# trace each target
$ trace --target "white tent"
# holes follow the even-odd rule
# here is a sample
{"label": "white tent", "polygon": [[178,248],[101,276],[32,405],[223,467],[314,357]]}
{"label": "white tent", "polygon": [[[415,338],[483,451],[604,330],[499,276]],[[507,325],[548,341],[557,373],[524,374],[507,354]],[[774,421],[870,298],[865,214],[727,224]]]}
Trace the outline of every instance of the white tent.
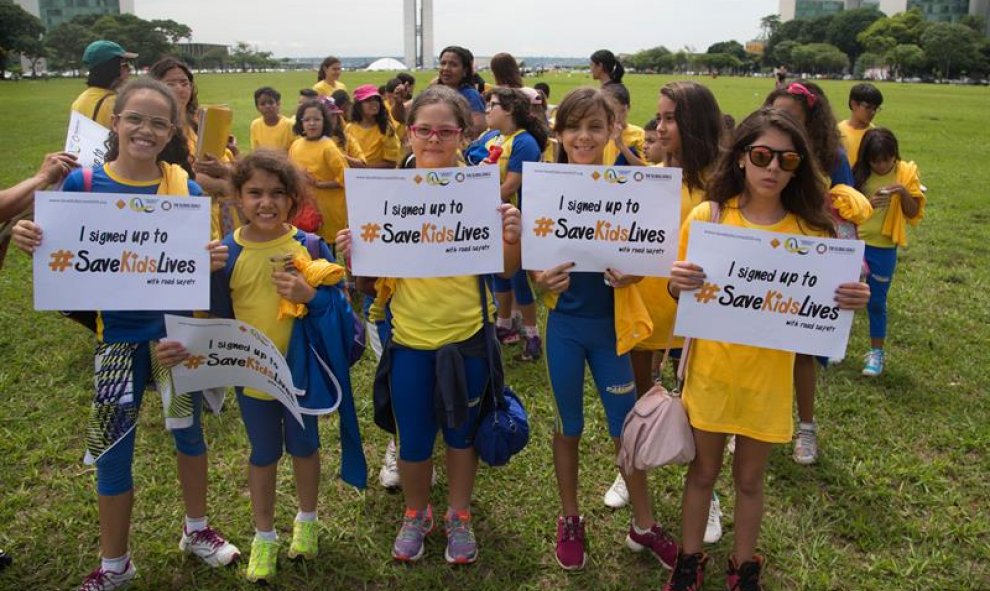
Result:
{"label": "white tent", "polygon": [[381,58],[370,64],[364,71],[404,71],[408,69],[403,63],[393,58]]}

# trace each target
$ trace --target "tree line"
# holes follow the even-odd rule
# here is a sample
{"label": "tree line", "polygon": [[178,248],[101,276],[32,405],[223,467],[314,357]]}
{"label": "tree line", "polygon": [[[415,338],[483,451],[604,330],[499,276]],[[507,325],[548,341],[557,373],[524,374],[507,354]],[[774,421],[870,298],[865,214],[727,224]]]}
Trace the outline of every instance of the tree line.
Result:
{"label": "tree line", "polygon": [[808,19],[796,19],[781,23],[778,14],[761,18],[761,41],[765,44],[762,54],[747,52],[743,45],[733,40],[713,44],[703,53],[694,53],[686,49],[673,52],[662,46],[646,49],[626,57],[625,63],[638,71],[670,73],[691,70],[713,72],[751,73],[781,66],[795,72],[826,75],[852,74],[861,78],[871,69],[886,68],[891,77],[978,78],[990,75],[990,39],[984,35],[986,22],[979,16],[967,15],[955,23],[926,21],[918,8],[888,17],[875,8],[866,7]]}
{"label": "tree line", "polygon": [[176,44],[191,39],[192,31],[188,26],[170,19],[144,20],[132,14],[78,16],[46,31],[40,19],[9,0],[0,0],[0,80],[6,71],[19,72],[20,66],[13,57],[19,54],[29,60],[31,75],[37,75],[41,60],[45,59],[49,72],[78,71],[82,69],[82,55],[87,45],[96,39],[114,40],[129,51],[139,54],[135,64],[139,68],[147,67],[165,55],[178,55],[193,67],[212,69],[250,71],[276,67],[281,62],[273,58],[271,52],[257,52],[247,43],[239,42],[228,51],[223,48],[215,48],[197,57],[183,52]]}

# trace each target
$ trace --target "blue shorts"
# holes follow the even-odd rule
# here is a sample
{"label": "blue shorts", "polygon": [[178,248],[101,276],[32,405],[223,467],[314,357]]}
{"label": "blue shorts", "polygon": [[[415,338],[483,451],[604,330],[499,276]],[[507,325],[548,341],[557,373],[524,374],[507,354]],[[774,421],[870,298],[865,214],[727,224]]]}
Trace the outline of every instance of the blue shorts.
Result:
{"label": "blue shorts", "polygon": [[613,318],[586,318],[551,311],[548,315],[545,344],[547,369],[556,407],[558,432],[570,437],[582,435],[584,424],[583,402],[584,394],[584,374],[585,362],[589,366],[606,414],[610,437],[620,437],[625,418],[636,402],[636,390],[631,362],[628,355],[617,356],[614,323]]}
{"label": "blue shorts", "polygon": [[[100,456],[95,463],[96,467],[97,491],[100,496],[113,496],[125,493],[133,489],[133,460],[135,448],[136,426]],[[188,428],[171,430],[176,450],[188,456],[201,456],[208,451],[203,435],[201,423],[202,394],[193,392],[193,424]],[[149,343],[143,343],[136,349],[132,363],[132,373],[131,378],[135,408],[139,412],[143,399],[144,391],[148,384],[151,373],[151,363]]]}
{"label": "blue shorts", "polygon": [[435,370],[436,350],[419,350],[396,346],[391,351],[392,364],[390,376],[391,402],[397,429],[400,459],[410,462],[422,462],[431,458],[437,433],[441,430],[447,447],[453,449],[466,449],[472,447],[481,396],[489,381],[490,373],[487,358],[465,356],[463,360],[467,379],[469,408],[468,419],[457,429],[438,424],[434,408]]}
{"label": "blue shorts", "polygon": [[262,400],[244,395],[242,389],[237,388],[237,397],[241,415],[251,447],[250,465],[262,467],[276,463],[282,456],[283,447],[291,456],[303,458],[310,456],[320,448],[317,416],[302,414],[305,429],[303,429],[289,411],[277,400]]}
{"label": "blue shorts", "polygon": [[521,268],[509,279],[502,278],[498,275],[493,275],[492,291],[496,293],[505,293],[511,290],[514,294],[514,298],[516,303],[521,306],[526,306],[534,303],[534,296],[530,286],[527,272]]}

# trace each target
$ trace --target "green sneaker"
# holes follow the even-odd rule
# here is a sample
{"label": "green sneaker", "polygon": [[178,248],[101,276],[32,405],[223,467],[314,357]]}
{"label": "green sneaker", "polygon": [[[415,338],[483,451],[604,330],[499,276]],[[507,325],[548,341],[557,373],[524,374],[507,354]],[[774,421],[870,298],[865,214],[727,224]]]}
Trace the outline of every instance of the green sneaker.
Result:
{"label": "green sneaker", "polygon": [[275,577],[276,573],[276,565],[279,545],[278,541],[268,541],[257,538],[252,541],[251,552],[246,576],[250,582],[269,581]]}
{"label": "green sneaker", "polygon": [[318,521],[295,521],[294,524],[292,539],[288,553],[289,559],[295,559],[299,557],[309,560],[314,559],[318,552]]}

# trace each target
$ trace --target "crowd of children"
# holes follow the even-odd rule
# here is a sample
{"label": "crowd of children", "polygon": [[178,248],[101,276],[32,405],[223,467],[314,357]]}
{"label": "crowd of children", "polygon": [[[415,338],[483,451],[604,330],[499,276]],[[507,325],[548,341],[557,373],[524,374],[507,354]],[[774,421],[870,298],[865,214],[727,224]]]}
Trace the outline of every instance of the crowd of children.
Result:
{"label": "crowd of children", "polygon": [[[374,395],[383,397],[397,436],[380,480],[402,489],[405,508],[391,554],[396,561],[418,561],[436,520],[429,500],[437,433],[446,444],[447,507],[443,514],[447,562],[467,565],[480,557],[470,509],[479,457],[471,444],[482,400],[502,384],[501,348],[522,341],[520,361],[544,359],[556,417],[552,457],[561,507],[556,523],[556,561],[566,570],[582,569],[589,558],[577,487],[587,364],[603,407],[614,448],[593,453],[614,454],[626,415],[655,382],[658,353],[668,350],[679,359],[683,342],[672,331],[679,296],[702,286],[706,270],[688,260],[686,246],[693,219],[773,232],[861,239],[866,242],[864,281],[842,284],[834,296],[840,309],[868,309],[871,347],[862,374],[876,377],[885,370],[886,302],[900,247],[907,244],[906,225],[920,221],[926,200],[915,163],[902,161],[895,134],[872,123],[884,99],[875,85],[856,84],[849,95],[850,118],[837,124],[823,89],[808,80],[782,84],[735,129],[710,90],[697,82],[672,82],[660,88],[655,117],[642,128],[627,121],[631,100],[619,59],[605,49],[591,55],[591,73],[602,87],[574,89],[552,108],[547,84],[526,88],[513,56],[501,53],[491,60],[496,86],[479,83],[471,51],[455,45],[442,50],[437,80],[414,97],[415,78],[403,73],[380,88],[364,83],[348,95],[338,57],[324,59],[313,88],[301,90],[294,118],[283,116],[280,91],[265,85],[253,94],[259,117],[250,124],[250,155],[228,151],[195,160],[197,91],[192,70],[170,57],[152,65],[148,77],[126,82],[131,55],[115,44],[98,40],[86,52],[90,87],[72,107],[111,128],[106,164],[94,170],[79,170],[70,154],[49,155],[37,176],[0,193],[0,216],[7,220],[28,207],[34,190],[64,179],[63,191],[177,195],[213,199],[213,235],[203,243],[210,253],[215,315],[247,321],[268,336],[290,361],[316,354],[346,377],[351,307],[345,281],[354,280],[381,345]],[[794,441],[794,461],[812,464],[819,454],[813,410],[817,367],[812,356],[698,339],[690,345],[681,392],[698,449],[685,478],[679,540],[655,520],[644,471],[620,472],[605,496],[607,506],[633,508],[625,545],[654,555],[671,573],[664,590],[701,590],[708,557],[703,546],[721,537],[720,506],[714,491],[727,441],[733,437],[734,539],[726,577],[728,589],[759,589],[763,560],[756,552],[763,511],[763,480],[772,445]],[[680,258],[667,278],[642,278],[612,268],[603,273],[573,272],[573,261],[529,273],[520,269],[520,210],[523,206],[523,162],[678,167],[682,170]],[[344,174],[346,168],[431,168],[498,165],[505,269],[491,281],[476,276],[412,279],[347,277],[351,245]],[[188,357],[182,343],[165,340],[162,312],[102,312],[98,314],[94,398],[86,449],[96,468],[102,564],[80,585],[80,591],[105,591],[125,587],[137,573],[128,546],[133,490],[134,432],[146,386],[154,384],[164,398],[171,388],[169,368]],[[287,556],[312,559],[318,554],[317,503],[321,463],[317,420],[350,395],[349,379],[334,395],[309,376],[302,427],[271,396],[238,387],[237,401],[249,441],[248,482],[255,531],[246,572],[250,581],[272,581],[280,548],[275,529],[276,469],[284,448],[292,458],[298,506]],[[241,552],[206,522],[208,463],[201,425],[202,406],[216,401],[196,392],[188,417],[171,424],[186,515],[179,546],[214,567],[230,564]],[[654,332],[634,338],[620,330],[632,291],[646,304]],[[25,218],[12,227],[13,242],[30,254],[44,241],[43,227]],[[307,200],[314,200],[322,221],[314,236],[292,225]],[[365,486],[363,454],[344,479],[358,487]],[[534,287],[549,310],[541,338]],[[452,405],[443,421],[435,411],[437,392]],[[792,411],[796,391],[799,422],[795,438]],[[288,304],[308,313],[282,314]]]}

